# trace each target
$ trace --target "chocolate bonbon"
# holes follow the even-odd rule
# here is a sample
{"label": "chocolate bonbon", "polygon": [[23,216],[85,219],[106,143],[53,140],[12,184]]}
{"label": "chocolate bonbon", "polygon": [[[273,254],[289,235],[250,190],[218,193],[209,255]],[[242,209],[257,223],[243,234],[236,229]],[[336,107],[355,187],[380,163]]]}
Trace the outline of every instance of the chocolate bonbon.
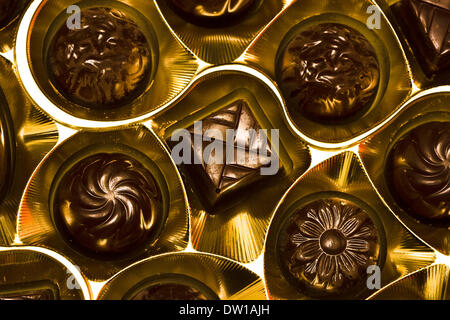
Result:
{"label": "chocolate bonbon", "polygon": [[164,220],[162,197],[159,187],[151,173],[138,162],[131,157],[120,154],[113,154],[99,153],[86,158],[77,163],[65,174],[56,191],[55,214],[61,225],[66,231],[68,239],[90,252],[110,255],[127,253],[148,242],[156,236],[159,229]]}
{"label": "chocolate bonbon", "polygon": [[419,59],[423,62],[423,66],[428,75],[441,72],[450,67],[450,1],[446,0],[403,0],[397,8],[399,22],[402,26]]}
{"label": "chocolate bonbon", "polygon": [[137,24],[121,11],[104,7],[81,9],[81,29],[70,29],[64,24],[53,37],[48,54],[48,66],[50,77],[54,85],[66,98],[87,107],[98,109],[115,107],[127,102],[141,94],[148,83],[152,67],[151,50],[147,38]]}
{"label": "chocolate bonbon", "polygon": [[420,220],[433,223],[441,223],[445,226],[450,225],[450,122],[431,122],[418,126],[400,138],[391,151],[386,172],[390,186],[394,196],[408,213]]}
{"label": "chocolate bonbon", "polygon": [[345,25],[333,23],[324,23],[299,31],[287,43],[279,59],[278,83],[282,90],[287,103],[288,110],[294,121],[299,122],[298,117],[303,116],[316,121],[341,121],[356,115],[366,109],[373,99],[378,87],[380,76],[379,63],[374,49],[367,39],[359,32]]}
{"label": "chocolate bonbon", "polygon": [[377,263],[380,241],[377,228],[368,214],[358,206],[350,202],[337,199],[325,199],[316,201],[301,208],[292,215],[281,232],[279,247],[280,262],[290,278],[295,279],[292,284],[299,288],[303,287],[307,290],[313,290],[319,293],[346,294],[350,291],[353,295],[366,277],[366,270],[369,265]]}

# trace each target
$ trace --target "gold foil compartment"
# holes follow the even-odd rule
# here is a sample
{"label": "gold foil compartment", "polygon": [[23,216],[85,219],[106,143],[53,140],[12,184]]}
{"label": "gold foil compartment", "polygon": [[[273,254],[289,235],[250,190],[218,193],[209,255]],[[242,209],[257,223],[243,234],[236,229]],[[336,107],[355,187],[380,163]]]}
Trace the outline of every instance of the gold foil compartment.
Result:
{"label": "gold foil compartment", "polygon": [[347,151],[328,159],[310,170],[297,181],[283,198],[278,207],[270,226],[266,241],[264,256],[264,268],[265,280],[269,298],[274,300],[283,299],[343,299],[365,299],[375,292],[363,284],[362,288],[356,288],[353,297],[351,292],[345,296],[327,295],[322,296],[307,294],[288,281],[280,266],[277,240],[286,220],[295,208],[301,209],[305,205],[311,201],[330,198],[337,198],[347,200],[370,210],[366,210],[377,228],[379,236],[379,260],[381,288],[412,272],[430,265],[436,260],[435,252],[424,244],[399,223],[385,206],[372,186],[365,173],[357,154]]}
{"label": "gold foil compartment", "polygon": [[[153,2],[144,0],[120,1],[111,1],[101,0],[76,2],[72,0],[57,1],[53,0],[34,0],[22,18],[17,34],[16,47],[16,58],[19,75],[25,89],[38,106],[57,121],[70,127],[101,128],[120,126],[141,121],[149,117],[155,112],[163,107],[184,90],[194,76],[198,68],[198,61],[174,36],[161,17]],[[158,49],[152,53],[155,63],[152,67],[153,76],[147,84],[144,92],[134,100],[116,108],[99,110],[83,107],[67,99],[55,89],[49,80],[47,66],[45,57],[49,42],[46,36],[51,37],[55,32],[53,25],[55,20],[60,19],[69,6],[75,4],[81,8],[88,7],[112,7],[123,11],[134,20],[146,36],[148,42]]]}
{"label": "gold foil compartment", "polygon": [[[57,146],[45,159],[34,173],[23,196],[19,211],[17,232],[19,241],[26,245],[34,245],[51,249],[68,258],[71,262],[80,267],[81,272],[91,281],[103,281],[130,264],[143,258],[166,252],[181,251],[188,245],[188,208],[185,191],[178,172],[169,155],[154,134],[144,127],[133,127],[119,131],[109,131],[100,133],[86,132],[78,132]],[[97,153],[121,153],[136,159],[153,174],[155,179],[161,190],[166,207],[165,212],[166,219],[158,237],[141,249],[137,248],[135,253],[115,258],[99,256],[87,253],[70,244],[71,237],[58,228],[58,224],[53,215],[53,197],[57,187],[57,179],[64,174],[64,169],[80,160]],[[147,162],[156,168],[148,169]]]}
{"label": "gold foil compartment", "polygon": [[20,201],[28,180],[39,163],[44,157],[57,143],[59,134],[55,123],[36,108],[23,92],[16,77],[14,66],[7,60],[0,56],[0,87],[4,95],[3,103],[1,103],[2,113],[2,142],[5,146],[5,154],[1,155],[8,158],[10,164],[7,174],[9,182],[3,181],[7,186],[0,202],[0,245],[6,246],[11,245],[14,241],[16,230],[17,213]]}
{"label": "gold foil compartment", "polygon": [[48,250],[39,248],[27,247],[4,248],[0,247],[0,300],[85,300],[90,299],[90,290],[85,280],[78,270],[66,260],[60,256]]}
{"label": "gold foil compartment", "polygon": [[397,202],[391,192],[386,179],[386,167],[390,152],[400,137],[410,130],[424,123],[436,121],[450,121],[449,105],[450,103],[450,90],[443,86],[441,89],[437,88],[422,92],[414,97],[407,103],[402,111],[389,125],[359,146],[362,161],[371,180],[386,204],[405,226],[425,242],[431,246],[444,254],[450,254],[450,229],[445,227],[437,227],[420,222],[407,213]]}
{"label": "gold foil compartment", "polygon": [[204,61],[213,64],[223,64],[232,62],[237,59],[264,28],[267,25],[285,8],[290,4],[291,0],[256,0],[262,3],[248,14],[242,17],[235,23],[221,27],[216,26],[210,27],[200,26],[190,23],[182,17],[177,14],[168,4],[166,0],[155,0],[158,7],[169,25],[174,31],[182,42],[198,57]]}
{"label": "gold foil compartment", "polygon": [[[157,116],[152,124],[155,131],[167,144],[174,130],[190,127],[196,121],[202,120],[236,100],[245,100],[261,129],[267,129],[269,134],[268,138],[270,142],[270,129],[279,129],[279,169],[276,175],[264,177],[255,181],[247,181],[243,179],[229,187],[218,202],[208,206],[199,196],[204,192],[198,191],[202,183],[196,176],[187,171],[187,165],[180,166],[185,182],[191,209],[191,239],[194,249],[231,258],[243,263],[253,261],[261,254],[268,225],[276,205],[283,194],[295,180],[299,176],[309,168],[311,159],[308,148],[292,133],[281,112],[281,106],[274,93],[269,80],[254,70],[241,65],[230,65],[208,69],[198,76],[187,94],[169,109]],[[224,98],[227,103],[221,102]]]}
{"label": "gold foil compartment", "polygon": [[[364,0],[351,0],[347,1],[333,0],[316,1],[312,0],[294,1],[252,44],[239,60],[263,70],[271,78],[275,81],[277,77],[278,56],[283,50],[285,39],[297,28],[301,28],[309,24],[324,23],[338,23],[347,25],[358,31],[367,38],[376,51],[380,68],[380,80],[377,93],[370,107],[364,113],[344,122],[326,123],[311,120],[303,116],[298,118],[296,123],[285,106],[283,110],[289,122],[299,136],[310,144],[320,148],[340,148],[355,144],[365,138],[370,132],[384,124],[388,118],[392,117],[402,104],[410,95],[412,91],[410,68],[400,42],[386,16],[376,2]],[[367,25],[370,15],[368,11],[369,6],[375,6],[380,12],[381,24],[379,29],[370,30]]]}
{"label": "gold foil compartment", "polygon": [[239,264],[228,259],[222,257],[205,254],[184,252],[182,253],[166,254],[144,260],[133,265],[123,270],[107,282],[100,293],[98,299],[101,300],[118,300],[125,299],[134,293],[133,287],[145,286],[146,279],[156,280],[160,277],[164,277],[168,275],[174,276],[175,275],[192,278],[201,283],[213,292],[221,300],[266,300],[265,290],[263,282],[257,275]]}
{"label": "gold foil compartment", "polygon": [[447,264],[434,264],[433,265],[417,271],[394,282],[376,293],[369,298],[371,300],[450,300],[450,288],[449,284],[450,268]]}

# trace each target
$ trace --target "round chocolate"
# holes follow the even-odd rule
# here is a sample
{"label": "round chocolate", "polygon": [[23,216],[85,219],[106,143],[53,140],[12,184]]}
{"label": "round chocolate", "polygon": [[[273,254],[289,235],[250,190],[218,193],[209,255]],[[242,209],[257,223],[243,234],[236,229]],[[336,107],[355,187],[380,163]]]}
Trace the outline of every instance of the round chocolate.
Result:
{"label": "round chocolate", "polygon": [[394,146],[390,153],[388,164],[387,177],[388,183],[394,196],[401,206],[411,215],[424,222],[450,225],[450,122],[431,122],[420,126],[406,133]]}
{"label": "round chocolate", "polygon": [[281,267],[287,274],[287,280],[300,290],[307,290],[321,294],[325,293],[346,294],[359,288],[366,281],[368,265],[377,265],[380,247],[380,241],[377,228],[367,212],[351,202],[342,200],[327,199],[313,202],[298,210],[288,219],[281,231],[278,247]]}
{"label": "round chocolate", "polygon": [[65,230],[70,241],[92,253],[101,254],[123,254],[134,250],[141,245],[145,244],[156,236],[163,222],[163,206],[161,192],[152,174],[137,161],[125,155],[100,153],[86,158],[75,164],[63,177],[56,190],[56,215]]}
{"label": "round chocolate", "polygon": [[170,0],[169,2],[172,7],[178,12],[189,19],[193,23],[209,21],[218,21],[216,20],[224,21],[240,16],[250,11],[250,10],[257,2],[257,0]]}
{"label": "round chocolate", "polygon": [[345,25],[330,23],[316,25],[311,28],[296,34],[287,44],[280,57],[279,64],[278,81],[287,103],[289,113],[295,122],[299,122],[298,118],[303,116],[314,121],[342,121],[356,115],[367,107],[376,94],[380,77],[380,70],[375,50],[366,38],[359,32]]}
{"label": "round chocolate", "polygon": [[56,88],[67,98],[81,105],[98,109],[115,107],[127,102],[136,97],[143,92],[149,80],[152,66],[151,50],[145,36],[138,26],[122,12],[114,9],[99,7],[81,10],[81,29],[70,29],[64,24],[58,31],[52,40],[48,55],[48,63],[50,78]]}
{"label": "round chocolate", "polygon": [[19,3],[21,1],[17,0],[0,0],[0,27],[2,27],[8,24],[15,16],[17,12]]}
{"label": "round chocolate", "polygon": [[148,287],[142,290],[133,297],[132,296],[132,300],[208,300],[206,296],[198,290],[192,287],[186,285],[174,283],[166,283],[164,284],[159,284]]}

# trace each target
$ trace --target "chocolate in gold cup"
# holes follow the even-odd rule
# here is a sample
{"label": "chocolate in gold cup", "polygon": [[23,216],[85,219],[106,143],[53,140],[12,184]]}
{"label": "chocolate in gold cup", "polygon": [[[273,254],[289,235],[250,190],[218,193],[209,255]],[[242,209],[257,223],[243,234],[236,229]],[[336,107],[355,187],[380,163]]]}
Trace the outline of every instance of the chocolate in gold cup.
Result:
{"label": "chocolate in gold cup", "polygon": [[352,152],[343,152],[321,163],[309,171],[297,181],[281,201],[271,223],[266,242],[264,260],[265,280],[270,299],[365,299],[375,292],[378,286],[383,287],[400,278],[421,268],[431,265],[436,260],[435,252],[419,240],[400,223],[396,219],[384,205],[369,181],[359,160],[358,155]]}
{"label": "chocolate in gold cup", "polygon": [[359,147],[362,161],[372,182],[383,199],[393,213],[409,230],[431,246],[447,256],[450,252],[449,196],[448,163],[450,115],[448,107],[450,102],[450,91],[446,86],[421,92],[406,103],[400,114],[385,128],[370,138]]}
{"label": "chocolate in gold cup", "polygon": [[39,163],[58,141],[58,130],[54,122],[38,110],[22,91],[11,63],[7,60],[0,57],[0,155],[0,191],[0,245],[6,246],[11,245],[14,241],[16,229],[17,212],[22,195],[29,178]]}
{"label": "chocolate in gold cup", "polygon": [[0,273],[2,276],[0,279],[0,300],[81,300],[90,299],[90,290],[86,283],[85,279],[72,264],[71,266],[67,260],[52,252],[41,248],[25,247],[20,247],[8,248],[0,247]]}
{"label": "chocolate in gold cup", "polygon": [[57,146],[45,159],[33,175],[24,194],[19,212],[17,234],[21,243],[49,248],[63,255],[80,268],[81,272],[90,280],[97,281],[105,280],[125,267],[141,259],[161,253],[182,250],[188,245],[188,208],[185,191],[178,173],[169,155],[154,134],[144,127],[133,127],[128,129],[98,133],[86,132],[78,132]]}
{"label": "chocolate in gold cup", "polygon": [[[310,0],[294,1],[294,2],[276,18],[270,26],[256,39],[239,60],[263,70],[272,79],[276,82],[282,93],[285,107],[283,111],[297,134],[310,144],[319,148],[340,148],[356,144],[385,123],[399,108],[412,92],[412,85],[410,67],[397,35],[380,7],[375,1],[357,0],[346,1],[332,0],[319,1]],[[379,25],[372,25],[371,14],[378,14]]]}
{"label": "chocolate in gold cup", "polygon": [[238,58],[265,27],[285,8],[289,5],[289,1],[267,0],[247,0],[239,1],[231,0],[209,1],[175,0],[156,0],[157,6],[170,27],[184,44],[198,57],[204,61],[213,64],[223,64],[232,62]]}
{"label": "chocolate in gold cup", "polygon": [[179,42],[166,25],[152,1],[139,0],[127,1],[70,1],[37,0],[32,2],[22,19],[17,33],[16,48],[17,67],[23,86],[31,97],[42,109],[56,120],[70,127],[101,128],[126,125],[147,119],[156,111],[162,108],[184,90],[198,69],[198,63],[195,57]]}
{"label": "chocolate in gold cup", "polygon": [[448,282],[450,270],[449,266],[445,264],[440,264],[436,263],[431,266],[424,268],[402,278],[387,286],[370,297],[371,300],[450,300],[450,294]]}
{"label": "chocolate in gold cup", "polygon": [[106,283],[99,295],[98,299],[103,300],[217,300],[265,300],[266,296],[263,281],[254,273],[237,263],[222,257],[198,253],[184,253],[165,254],[147,259],[137,263],[123,270]]}
{"label": "chocolate in gold cup", "polygon": [[[209,69],[199,75],[186,94],[170,108],[158,115],[151,124],[154,130],[177,156],[177,132],[184,129],[189,131],[190,139],[187,152],[191,152],[194,159],[179,164],[185,182],[191,209],[191,242],[196,250],[225,256],[241,262],[251,262],[261,254],[268,225],[274,210],[279,200],[292,183],[308,168],[311,160],[308,148],[292,132],[281,112],[282,108],[270,80],[258,72],[241,65],[227,65]],[[258,152],[257,163],[246,162],[240,164],[237,159],[237,150],[246,150],[248,157],[253,152],[251,146],[240,147],[236,141],[245,140],[244,136],[251,129],[262,135],[260,130],[266,130],[268,151],[265,156]],[[227,159],[213,160],[211,164],[206,161],[208,146],[212,140],[220,143],[224,150],[222,155],[231,155],[231,161]],[[275,170],[270,174],[263,174],[262,170],[269,162]],[[226,130],[234,130],[235,137],[230,139],[223,134]],[[223,136],[210,136],[208,132],[215,129]],[[196,137],[206,141],[198,146],[195,141]],[[196,132],[195,124],[203,125],[201,131]],[[201,160],[200,164],[194,161]],[[269,154],[270,160],[266,161]]]}

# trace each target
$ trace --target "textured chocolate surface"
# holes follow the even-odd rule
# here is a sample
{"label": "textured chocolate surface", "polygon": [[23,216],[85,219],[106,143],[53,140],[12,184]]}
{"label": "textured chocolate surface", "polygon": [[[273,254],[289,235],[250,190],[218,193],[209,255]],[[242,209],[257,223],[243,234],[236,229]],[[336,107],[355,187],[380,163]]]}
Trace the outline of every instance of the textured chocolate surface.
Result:
{"label": "textured chocolate surface", "polygon": [[352,28],[339,24],[327,24],[318,25],[297,34],[287,45],[280,57],[279,66],[278,81],[288,105],[288,110],[294,121],[302,115],[310,119],[320,121],[326,120],[337,121],[353,116],[368,106],[376,94],[380,76],[379,65],[374,48],[362,34]]}
{"label": "textured chocolate surface", "polygon": [[256,2],[256,0],[169,0],[171,6],[192,22],[198,22],[199,19],[204,21],[207,19],[214,21],[215,20],[222,20],[242,15],[249,11]]}
{"label": "textured chocolate surface", "polygon": [[18,8],[19,0],[0,0],[0,27],[5,26],[12,19],[13,19],[17,12]]}
{"label": "textured chocolate surface", "polygon": [[86,106],[93,108],[113,107],[136,97],[146,87],[152,67],[150,47],[145,36],[136,24],[123,13],[114,9],[100,7],[81,10],[81,29],[70,30],[65,24],[58,31],[52,41],[48,58],[50,77],[53,81],[56,88],[67,98]]}
{"label": "textured chocolate surface", "polygon": [[208,300],[206,296],[195,288],[186,285],[174,283],[168,283],[164,284],[160,284],[148,287],[149,288],[144,289],[135,295],[131,300]]}
{"label": "textured chocolate surface", "polygon": [[68,234],[69,239],[73,239],[78,245],[94,253],[122,254],[134,249],[150,240],[157,232],[163,221],[162,198],[160,190],[151,173],[135,160],[122,154],[107,154],[103,153],[88,157],[76,164],[63,178],[58,188],[56,196],[57,202],[56,212],[63,224]]}
{"label": "textured chocolate surface", "polygon": [[431,222],[440,222],[450,226],[450,122],[430,122],[414,129],[401,138],[391,151],[388,164],[387,177],[394,196],[402,207],[416,218]]}
{"label": "textured chocolate surface", "polygon": [[424,62],[425,70],[430,74],[436,73],[450,67],[450,0],[403,0],[400,7],[399,16],[405,32],[420,59]]}
{"label": "textured chocolate surface", "polygon": [[365,281],[367,274],[366,270],[368,266],[377,264],[379,252],[379,238],[377,229],[374,223],[366,212],[350,202],[331,199],[315,201],[294,213],[281,232],[279,247],[282,266],[293,280],[295,286],[299,283],[301,287],[323,293],[347,294],[361,285]]}

